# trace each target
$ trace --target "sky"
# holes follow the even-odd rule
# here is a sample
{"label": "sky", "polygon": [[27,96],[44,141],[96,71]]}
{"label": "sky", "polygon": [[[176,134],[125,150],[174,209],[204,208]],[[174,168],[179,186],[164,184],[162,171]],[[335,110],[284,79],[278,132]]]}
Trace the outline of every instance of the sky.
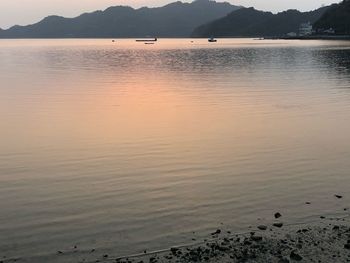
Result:
{"label": "sky", "polygon": [[[89,12],[97,10],[103,10],[110,6],[117,5],[128,5],[133,7],[150,6],[148,7],[160,6],[177,0],[0,0],[0,28],[5,29],[16,24],[21,25],[25,25],[37,22],[48,15],[59,15],[67,17],[73,17],[85,12]],[[331,3],[339,2],[341,0],[226,0],[226,1],[236,5],[240,5],[248,7],[252,6],[260,10],[265,10],[275,12],[291,9],[298,9],[304,11],[313,10],[323,5],[327,5]],[[190,0],[183,0],[183,2],[190,2]],[[216,0],[221,2],[225,0]]]}

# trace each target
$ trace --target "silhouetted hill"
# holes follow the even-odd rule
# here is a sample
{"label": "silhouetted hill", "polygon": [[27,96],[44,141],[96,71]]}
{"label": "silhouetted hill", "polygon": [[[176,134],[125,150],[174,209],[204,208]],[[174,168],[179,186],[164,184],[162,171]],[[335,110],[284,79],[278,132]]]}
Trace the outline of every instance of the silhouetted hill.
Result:
{"label": "silhouetted hill", "polygon": [[253,8],[243,8],[232,12],[226,16],[209,23],[196,28],[192,34],[193,37],[208,37],[212,36],[219,37],[264,37],[281,36],[291,32],[297,32],[301,23],[308,22],[312,23],[319,19],[327,9],[327,6],[314,11],[308,12],[300,12],[296,10],[290,10],[276,14],[260,11]]}
{"label": "silhouetted hill", "polygon": [[26,26],[15,26],[7,30],[0,31],[0,38],[80,38],[127,37],[143,37],[147,36],[168,37],[188,37],[195,28],[202,24],[224,16],[231,12],[241,8],[227,3],[218,3],[214,1],[204,0],[198,0],[190,3],[175,2],[159,8],[149,8],[145,7],[138,9],[134,9],[130,7],[120,6],[110,7],[103,11],[98,11],[91,13],[86,13],[74,18],[66,18],[58,16],[50,16],[35,24]]}
{"label": "silhouetted hill", "polygon": [[349,35],[350,33],[350,0],[344,0],[343,2],[339,4],[335,4],[330,7],[314,25],[315,29],[318,30],[326,30],[331,28],[334,29],[336,34],[341,35]]}

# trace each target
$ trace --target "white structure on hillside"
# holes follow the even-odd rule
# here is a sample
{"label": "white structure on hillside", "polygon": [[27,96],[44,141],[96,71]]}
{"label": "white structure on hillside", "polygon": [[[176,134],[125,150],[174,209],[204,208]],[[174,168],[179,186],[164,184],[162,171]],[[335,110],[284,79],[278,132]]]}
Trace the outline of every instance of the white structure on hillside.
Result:
{"label": "white structure on hillside", "polygon": [[312,34],[312,33],[313,28],[310,22],[306,23],[302,23],[299,28],[299,36],[307,36]]}
{"label": "white structure on hillside", "polygon": [[329,29],[323,31],[323,33],[332,35],[335,34],[335,30],[333,28],[329,28]]}
{"label": "white structure on hillside", "polygon": [[290,32],[286,34],[288,35],[286,36],[291,37],[297,37],[297,33],[293,32]]}

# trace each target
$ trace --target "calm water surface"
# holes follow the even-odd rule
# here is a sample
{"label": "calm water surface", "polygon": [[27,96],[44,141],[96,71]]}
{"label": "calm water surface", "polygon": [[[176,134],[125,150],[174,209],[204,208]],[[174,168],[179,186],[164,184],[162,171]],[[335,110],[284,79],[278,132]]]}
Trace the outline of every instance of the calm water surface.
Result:
{"label": "calm water surface", "polygon": [[[271,222],[273,213],[280,210],[286,223],[303,222],[317,218],[322,214],[338,214],[349,204],[350,169],[350,42],[322,41],[266,41],[246,39],[228,39],[209,44],[206,40],[161,40],[153,46],[129,40],[58,40],[0,40],[0,257],[21,257],[32,262],[69,262],[54,258],[58,250],[66,251],[77,245],[79,255],[96,248],[96,256],[106,253],[117,256],[164,248],[201,239],[217,228],[239,231],[253,225]],[[335,193],[344,195],[343,200],[334,200]]]}

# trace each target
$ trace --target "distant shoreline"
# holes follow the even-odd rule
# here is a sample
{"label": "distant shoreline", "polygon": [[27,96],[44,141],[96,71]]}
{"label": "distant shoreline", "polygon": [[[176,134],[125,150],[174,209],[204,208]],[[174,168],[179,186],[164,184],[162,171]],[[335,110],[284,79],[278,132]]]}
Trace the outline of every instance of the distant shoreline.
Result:
{"label": "distant shoreline", "polygon": [[[236,36],[218,37],[214,37],[217,39],[244,39],[267,40],[350,40],[350,35],[341,35],[337,36],[323,35],[318,36],[314,36],[296,37],[267,37],[259,36],[261,37],[253,36]],[[130,39],[130,40],[142,38],[143,37],[63,37],[37,38],[33,37],[23,38],[17,38],[13,37],[7,38],[1,38],[0,36],[0,40],[75,40],[73,39],[80,40],[88,40],[86,39],[95,40],[125,40]],[[207,37],[158,37],[159,40],[164,39],[208,39]]]}
{"label": "distant shoreline", "polygon": [[[350,35],[312,35],[314,36],[292,37],[282,37],[276,39],[293,40],[350,40]],[[267,39],[269,38],[264,38]],[[273,37],[272,39],[274,39]]]}

